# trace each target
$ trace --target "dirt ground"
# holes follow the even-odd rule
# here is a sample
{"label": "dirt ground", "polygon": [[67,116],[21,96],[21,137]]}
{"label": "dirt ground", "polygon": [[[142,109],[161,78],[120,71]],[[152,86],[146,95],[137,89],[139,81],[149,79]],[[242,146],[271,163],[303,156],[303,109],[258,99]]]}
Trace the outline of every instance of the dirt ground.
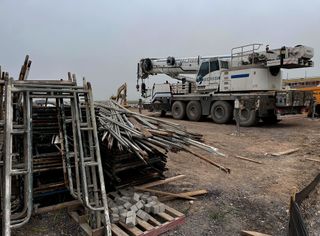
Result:
{"label": "dirt ground", "polygon": [[[161,187],[161,189],[179,192],[203,189],[208,190],[208,194],[197,198],[192,205],[189,201],[177,200],[167,202],[167,204],[186,214],[186,223],[175,230],[164,235],[198,236],[211,235],[239,235],[239,230],[252,230],[277,236],[287,235],[288,219],[288,209],[290,196],[294,191],[298,191],[308,184],[320,172],[320,163],[304,160],[308,157],[320,160],[320,120],[313,120],[305,118],[292,119],[292,118],[271,126],[261,125],[256,127],[242,128],[240,137],[235,136],[235,124],[221,125],[215,124],[208,120],[199,122],[177,121],[173,122],[186,126],[188,130],[203,134],[206,143],[215,147],[228,156],[220,157],[200,151],[199,152],[231,170],[230,175],[190,154],[182,152],[169,154],[167,177],[184,174],[186,178]],[[15,231],[13,235],[80,235],[78,227],[70,220],[64,210],[34,217],[28,225]],[[311,236],[320,236],[320,189],[319,185],[303,205],[303,213]],[[273,156],[269,153],[284,151],[298,147],[299,150],[289,155]],[[258,164],[236,159],[234,155],[239,155],[263,162],[263,164]],[[174,121],[170,117],[165,118]]]}

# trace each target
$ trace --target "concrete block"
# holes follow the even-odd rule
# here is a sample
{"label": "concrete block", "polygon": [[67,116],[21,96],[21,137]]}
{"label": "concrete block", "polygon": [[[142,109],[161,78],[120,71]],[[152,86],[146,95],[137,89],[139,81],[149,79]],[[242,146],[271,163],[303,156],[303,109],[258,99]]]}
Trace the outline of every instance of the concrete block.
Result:
{"label": "concrete block", "polygon": [[129,196],[122,196],[121,198],[126,201],[129,202],[131,201],[131,197]]}
{"label": "concrete block", "polygon": [[135,202],[137,202],[141,199],[140,198],[141,195],[137,193],[134,193],[133,196],[132,200]]}
{"label": "concrete block", "polygon": [[150,213],[151,211],[151,207],[153,206],[149,203],[148,203],[144,205],[144,208],[145,212]]}
{"label": "concrete block", "polygon": [[134,227],[136,224],[136,216],[129,216],[131,217],[127,217],[125,221],[125,224],[129,227]]}
{"label": "concrete block", "polygon": [[161,213],[165,212],[165,204],[161,203],[158,204],[159,208],[159,212]]}
{"label": "concrete block", "polygon": [[149,203],[151,206],[159,204],[155,201],[153,201]]}
{"label": "concrete block", "polygon": [[125,209],[130,210],[130,209],[132,205],[130,202],[127,202],[123,205]]}
{"label": "concrete block", "polygon": [[115,201],[118,205],[122,205],[126,203],[128,201],[126,200],[121,197],[117,197],[116,199],[115,197]]}
{"label": "concrete block", "polygon": [[117,214],[111,214],[111,222],[114,223],[118,223],[120,219],[119,215]]}
{"label": "concrete block", "polygon": [[114,192],[109,193],[110,196],[114,199],[115,199],[119,197],[120,197],[118,193]]}
{"label": "concrete block", "polygon": [[150,197],[153,201],[158,202],[158,197],[156,196],[150,196]]}
{"label": "concrete block", "polygon": [[137,212],[139,210],[135,204],[131,206],[130,209],[132,211]]}
{"label": "concrete block", "polygon": [[147,202],[147,201],[149,197],[150,196],[144,194],[142,195],[141,195],[140,199],[146,202]]}
{"label": "concrete block", "polygon": [[135,204],[138,209],[140,209],[144,207],[144,203],[143,205],[142,201],[139,201]]}
{"label": "concrete block", "polygon": [[118,206],[119,215],[120,214],[127,212],[127,210],[122,206]]}
{"label": "concrete block", "polygon": [[110,207],[110,212],[114,214],[118,214],[119,212],[119,211],[118,207],[112,207],[111,209]]}
{"label": "concrete block", "polygon": [[160,209],[158,204],[154,205],[151,207],[151,212],[155,214],[156,214],[160,213]]}
{"label": "concrete block", "polygon": [[146,212],[140,209],[140,211],[139,209],[136,215],[145,221],[148,221],[150,219],[150,215]]}

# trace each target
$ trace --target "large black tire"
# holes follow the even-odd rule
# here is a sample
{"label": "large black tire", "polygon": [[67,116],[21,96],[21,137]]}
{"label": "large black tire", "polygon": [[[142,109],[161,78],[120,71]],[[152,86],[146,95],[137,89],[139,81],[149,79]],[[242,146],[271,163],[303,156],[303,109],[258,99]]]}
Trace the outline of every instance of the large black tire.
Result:
{"label": "large black tire", "polygon": [[226,101],[217,101],[213,103],[211,109],[211,117],[214,122],[220,124],[224,124],[229,122],[232,118],[232,105]]}
{"label": "large black tire", "polygon": [[176,119],[180,120],[184,119],[186,112],[186,107],[185,103],[184,103],[180,101],[175,101],[172,106],[172,109],[171,110],[173,118]]}
{"label": "large black tire", "polygon": [[186,112],[187,116],[190,121],[199,121],[202,115],[202,110],[201,105],[199,101],[189,101],[188,105],[187,103]]}
{"label": "large black tire", "polygon": [[[240,126],[244,127],[248,127],[256,125],[258,122],[257,112],[255,110],[251,110],[246,108],[240,110],[240,117],[239,115],[240,122]],[[235,115],[234,113],[234,117],[236,117]]]}

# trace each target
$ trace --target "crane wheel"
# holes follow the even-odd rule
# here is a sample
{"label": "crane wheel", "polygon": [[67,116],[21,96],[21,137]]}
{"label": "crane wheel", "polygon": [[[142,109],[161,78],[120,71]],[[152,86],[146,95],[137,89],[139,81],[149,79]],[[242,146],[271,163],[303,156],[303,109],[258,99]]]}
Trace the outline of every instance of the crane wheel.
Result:
{"label": "crane wheel", "polygon": [[187,105],[186,109],[186,113],[189,120],[192,121],[199,121],[202,115],[202,110],[201,105],[199,101],[190,101]]}
{"label": "crane wheel", "polygon": [[214,122],[219,124],[223,124],[229,122],[232,118],[232,106],[229,102],[225,101],[217,101],[213,103],[211,109],[211,117]]}
{"label": "crane wheel", "polygon": [[253,126],[257,124],[259,119],[258,119],[256,110],[245,108],[240,110],[239,120],[240,126],[244,127],[248,127]]}
{"label": "crane wheel", "polygon": [[172,106],[172,115],[174,119],[176,119],[180,120],[184,119],[186,112],[186,107],[185,103],[184,103],[180,101],[175,101]]}

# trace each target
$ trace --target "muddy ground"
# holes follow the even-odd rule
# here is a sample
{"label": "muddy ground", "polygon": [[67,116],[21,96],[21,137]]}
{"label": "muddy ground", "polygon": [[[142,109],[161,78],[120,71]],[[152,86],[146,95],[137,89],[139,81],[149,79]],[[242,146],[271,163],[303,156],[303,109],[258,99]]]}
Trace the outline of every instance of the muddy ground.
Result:
{"label": "muddy ground", "polygon": [[[169,177],[180,174],[185,174],[186,178],[161,187],[161,189],[176,192],[188,191],[200,189],[206,189],[209,193],[200,197],[191,204],[187,201],[179,200],[167,202],[167,204],[186,214],[186,223],[177,229],[166,234],[171,235],[197,236],[204,235],[239,235],[239,231],[243,229],[257,231],[274,235],[287,235],[289,199],[292,193],[301,189],[309,183],[320,171],[320,163],[305,160],[305,158],[312,158],[320,160],[320,120],[313,120],[305,118],[284,120],[276,125],[260,125],[256,127],[242,128],[240,137],[235,136],[235,124],[219,125],[206,120],[200,122],[180,121],[174,121],[185,126],[191,131],[203,134],[206,143],[218,148],[228,157],[219,157],[199,151],[203,154],[222,165],[231,169],[231,175],[226,173],[188,153],[170,153],[168,160],[168,170],[165,174]],[[68,216],[65,211],[61,210],[39,216],[33,217],[30,223],[21,229],[14,231],[14,235],[80,235],[78,227]],[[303,205],[303,212],[311,236],[320,236],[320,189],[319,185]],[[288,150],[299,147],[299,150],[289,155],[277,156],[272,156],[271,153]],[[258,164],[236,159],[234,155],[239,155],[263,162],[263,164]],[[163,119],[173,120],[167,117]]]}

